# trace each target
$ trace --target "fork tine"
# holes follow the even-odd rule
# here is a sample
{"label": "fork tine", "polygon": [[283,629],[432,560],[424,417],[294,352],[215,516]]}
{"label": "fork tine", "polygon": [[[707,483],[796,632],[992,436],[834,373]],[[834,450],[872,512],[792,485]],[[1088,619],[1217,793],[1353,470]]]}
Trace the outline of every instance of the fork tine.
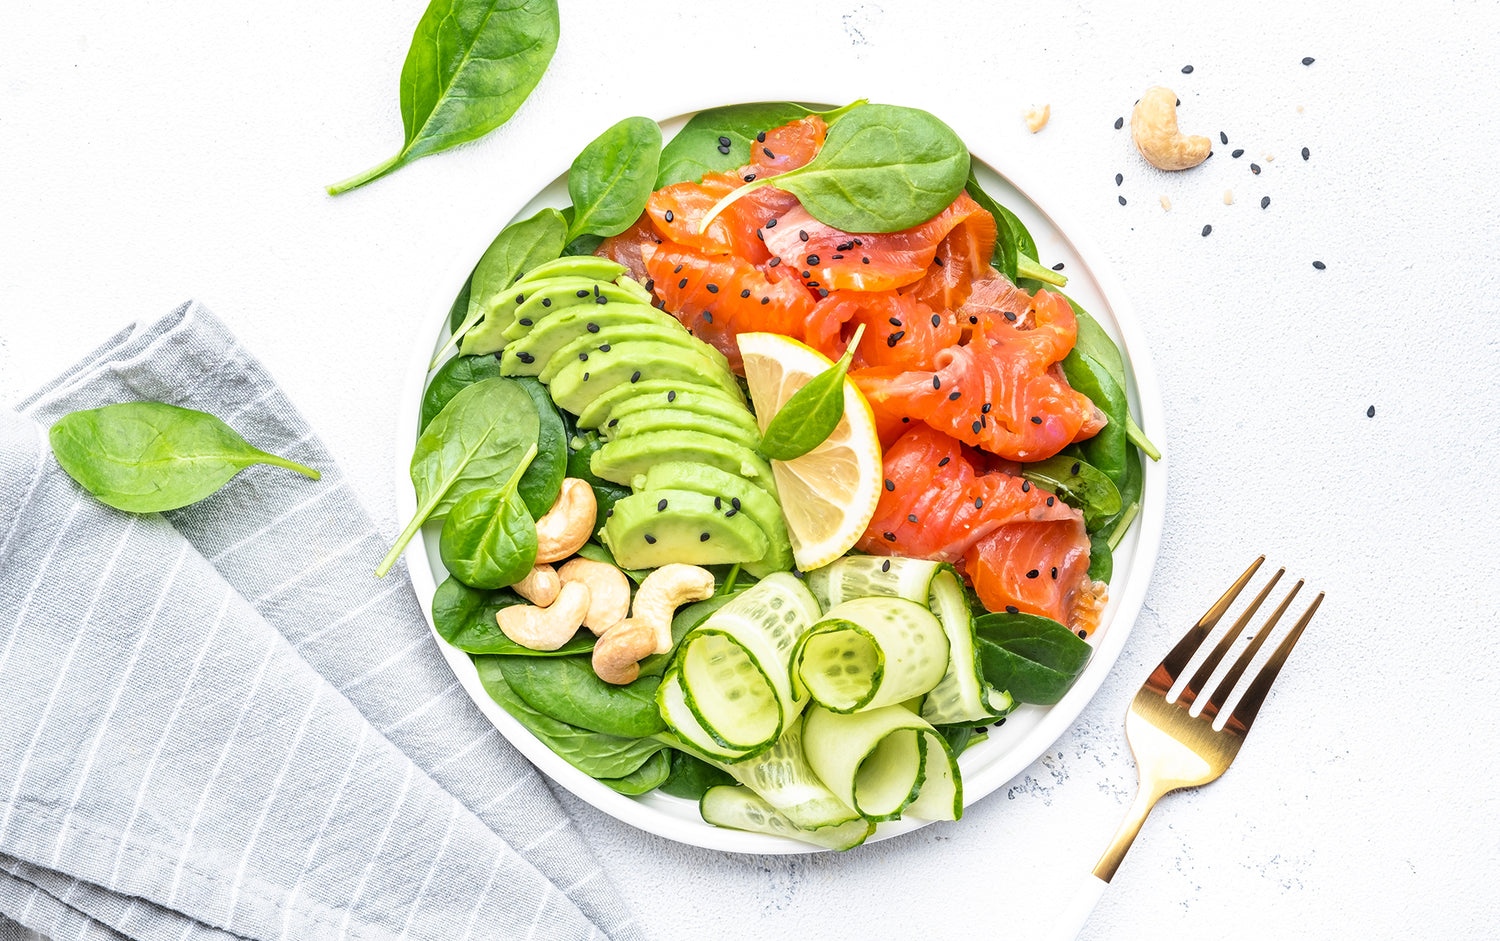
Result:
{"label": "fork tine", "polygon": [[1284,639],[1253,681],[1231,714],[1225,730],[1242,736],[1248,731],[1278,674],[1301,635],[1314,615],[1324,597],[1324,593],[1320,592]]}
{"label": "fork tine", "polygon": [[1250,643],[1242,653],[1220,683],[1201,712],[1201,717],[1211,722],[1223,708],[1244,674],[1303,585],[1303,580],[1298,580],[1266,621],[1258,630]]}
{"label": "fork tine", "polygon": [[1185,708],[1191,708],[1199,694],[1205,690],[1206,685],[1234,643],[1264,602],[1285,571],[1283,567],[1273,574],[1268,582],[1236,621],[1232,628],[1219,642],[1182,691],[1177,701]]}
{"label": "fork tine", "polygon": [[1266,559],[1262,554],[1252,564],[1186,634],[1179,641],[1149,676],[1144,685],[1158,692],[1165,697],[1174,683],[1203,642],[1238,596],[1250,579]]}

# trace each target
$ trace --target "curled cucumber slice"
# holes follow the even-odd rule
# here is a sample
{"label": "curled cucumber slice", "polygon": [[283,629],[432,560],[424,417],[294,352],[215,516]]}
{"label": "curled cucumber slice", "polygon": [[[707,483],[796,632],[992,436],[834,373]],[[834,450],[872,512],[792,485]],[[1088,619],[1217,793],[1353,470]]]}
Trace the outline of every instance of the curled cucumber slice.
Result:
{"label": "curled cucumber slice", "polygon": [[794,670],[814,701],[833,712],[846,713],[900,703],[931,691],[945,675],[949,661],[949,642],[938,619],[922,604],[900,598],[869,597],[845,602],[834,607],[803,636],[794,655]]}
{"label": "curled cucumber slice", "polygon": [[943,739],[930,724],[899,704],[845,715],[812,704],[804,716],[804,750],[810,767],[835,796],[871,821],[895,820],[904,812],[927,819],[958,819],[962,812],[961,780],[956,759]]}
{"label": "curled cucumber slice", "polygon": [[837,850],[846,850],[862,844],[874,830],[874,824],[863,818],[856,818],[845,823],[819,829],[802,829],[745,786],[718,785],[707,789],[700,801],[700,812],[704,820],[713,825],[786,837]]}

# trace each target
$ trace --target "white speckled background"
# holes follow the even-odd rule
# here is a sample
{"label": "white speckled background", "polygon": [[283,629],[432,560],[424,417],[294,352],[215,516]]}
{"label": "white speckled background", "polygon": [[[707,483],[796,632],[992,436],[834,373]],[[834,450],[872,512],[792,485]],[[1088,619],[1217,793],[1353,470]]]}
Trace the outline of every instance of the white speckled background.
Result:
{"label": "white speckled background", "polygon": [[[1232,771],[1210,788],[1168,798],[1151,818],[1084,937],[1494,937],[1500,918],[1500,747],[1495,468],[1500,461],[1500,121],[1495,118],[1500,12],[1494,3],[1418,1],[1375,14],[1373,5],[1278,0],[1253,4],[901,2],[564,2],[563,40],[546,80],[508,128],[456,153],[426,159],[361,191],[332,201],[320,187],[386,157],[400,142],[395,83],[421,0],[9,5],[0,26],[0,402],[18,398],[128,321],[153,318],[191,295],[207,302],[272,369],[336,452],[375,513],[393,517],[394,410],[415,314],[455,252],[498,227],[510,176],[527,168],[528,141],[558,134],[570,153],[627,112],[664,116],[707,101],[795,93],[800,82],[954,114],[990,114],[1011,164],[1056,184],[1037,196],[1082,219],[1126,283],[1156,355],[1174,461],[1163,550],[1144,611],[1117,669],[1092,705],[1041,761],[954,823],[838,856],[737,858],[677,845],[626,828],[565,796],[635,908],[660,937],[1025,937],[1061,903],[1055,892],[1093,864],[1135,789],[1120,719],[1135,685],[1227,580],[1260,551],[1329,594]],[[1112,122],[1156,82],[1178,91],[1186,130],[1231,137],[1201,169],[1170,176],[1147,168]],[[1019,115],[1030,104],[1051,103],[1052,124],[1032,137]]]}

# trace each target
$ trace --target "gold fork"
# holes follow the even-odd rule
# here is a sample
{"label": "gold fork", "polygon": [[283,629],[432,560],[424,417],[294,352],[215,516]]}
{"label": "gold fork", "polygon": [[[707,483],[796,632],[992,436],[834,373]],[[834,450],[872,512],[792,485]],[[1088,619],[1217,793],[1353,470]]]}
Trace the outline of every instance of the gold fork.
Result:
{"label": "gold fork", "polygon": [[[1139,792],[1105,853],[1061,920],[1057,937],[1076,938],[1158,799],[1173,790],[1206,784],[1220,777],[1234,760],[1274,680],[1325,596],[1320,592],[1246,688],[1219,730],[1214,727],[1250,665],[1304,583],[1298,579],[1221,681],[1210,691],[1206,685],[1286,570],[1278,569],[1201,665],[1174,701],[1169,693],[1196,654],[1266,558],[1262,555],[1247,569],[1155,668],[1133,699],[1126,718],[1126,735],[1138,765]],[[1195,716],[1191,709],[1201,700],[1201,711]]]}

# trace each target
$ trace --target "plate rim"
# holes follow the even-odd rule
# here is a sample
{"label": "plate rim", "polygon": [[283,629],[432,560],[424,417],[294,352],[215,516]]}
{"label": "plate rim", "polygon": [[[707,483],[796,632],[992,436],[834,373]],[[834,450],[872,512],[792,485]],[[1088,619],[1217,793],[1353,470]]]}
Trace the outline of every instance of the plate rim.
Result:
{"label": "plate rim", "polygon": [[[1143,328],[1119,278],[1080,222],[1059,200],[1038,199],[1035,193],[1048,191],[1024,171],[1002,170],[980,156],[978,160],[1022,195],[1048,223],[1094,284],[1118,332],[1127,371],[1127,392],[1142,428],[1163,453],[1161,461],[1145,463],[1141,508],[1133,534],[1133,557],[1121,597],[1083,674],[1057,705],[1019,707],[1046,713],[992,765],[964,775],[966,809],[1014,778],[1044,754],[1084,711],[1116,664],[1138,616],[1156,566],[1164,522],[1169,457],[1159,388]],[[425,549],[430,523],[412,542],[402,560],[438,649],[475,705],[535,767],[589,805],[633,827],[676,842],[726,852],[773,855],[831,852],[824,848],[783,837],[719,828],[700,821],[695,827],[631,797],[612,790],[564,761],[499,706],[484,690],[468,654],[449,645],[436,631],[430,607],[438,582]],[[415,319],[408,348],[415,351],[402,385],[397,414],[395,465],[397,520],[407,520],[417,509],[409,478],[409,444],[417,438],[421,400],[426,388],[434,340],[431,327],[444,324],[455,297],[493,236],[559,175],[572,159],[551,142],[507,191],[522,194],[491,213],[498,225],[479,229],[470,252],[458,252]],[[696,103],[658,121],[668,126],[707,108],[781,100],[806,102],[840,100],[836,97],[799,94],[780,99],[757,97],[738,102]],[[948,120],[965,142],[980,141],[979,154],[1000,153],[998,135],[986,133],[972,115],[970,122]],[[882,825],[867,843],[878,842],[923,828],[933,822],[908,819]]]}

